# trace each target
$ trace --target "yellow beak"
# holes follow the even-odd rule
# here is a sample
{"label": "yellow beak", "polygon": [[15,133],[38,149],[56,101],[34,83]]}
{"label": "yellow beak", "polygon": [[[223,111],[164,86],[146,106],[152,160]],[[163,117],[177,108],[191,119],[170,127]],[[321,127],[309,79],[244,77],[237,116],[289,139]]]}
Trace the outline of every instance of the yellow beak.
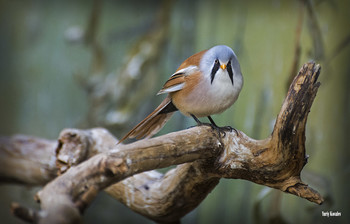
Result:
{"label": "yellow beak", "polygon": [[226,64],[222,64],[220,65],[221,69],[225,70],[227,66]]}

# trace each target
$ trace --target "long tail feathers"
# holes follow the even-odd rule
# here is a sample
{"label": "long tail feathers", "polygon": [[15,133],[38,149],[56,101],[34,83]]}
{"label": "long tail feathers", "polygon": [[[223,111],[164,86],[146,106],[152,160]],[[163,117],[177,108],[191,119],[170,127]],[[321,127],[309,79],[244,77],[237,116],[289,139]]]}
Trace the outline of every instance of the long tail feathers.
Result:
{"label": "long tail feathers", "polygon": [[118,144],[122,142],[128,138],[134,138],[138,139],[145,138],[149,138],[151,137],[155,134],[160,131],[160,130],[170,118],[171,117],[175,110],[168,110],[167,106],[174,107],[172,104],[170,97],[166,97],[162,102],[156,109],[143,120],[138,124],[121,139],[118,143]]}

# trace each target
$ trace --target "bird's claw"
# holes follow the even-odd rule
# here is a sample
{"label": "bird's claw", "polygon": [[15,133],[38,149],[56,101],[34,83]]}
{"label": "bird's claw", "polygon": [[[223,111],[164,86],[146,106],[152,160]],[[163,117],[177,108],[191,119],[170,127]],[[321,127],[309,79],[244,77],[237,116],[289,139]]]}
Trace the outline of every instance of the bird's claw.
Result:
{"label": "bird's claw", "polygon": [[207,123],[209,124],[205,124],[203,125],[207,125],[211,127],[213,131],[214,130],[217,131],[219,134],[220,138],[223,137],[227,136],[226,135],[226,132],[230,132],[235,131],[237,136],[238,136],[238,131],[234,128],[230,127],[232,126],[227,126],[219,127],[212,124],[211,124]]}

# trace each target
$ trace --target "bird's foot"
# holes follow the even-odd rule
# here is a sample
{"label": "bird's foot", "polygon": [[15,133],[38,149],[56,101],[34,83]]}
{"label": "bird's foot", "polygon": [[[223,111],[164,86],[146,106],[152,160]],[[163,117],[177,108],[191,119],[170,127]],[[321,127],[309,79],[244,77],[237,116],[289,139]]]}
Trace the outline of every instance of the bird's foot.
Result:
{"label": "bird's foot", "polygon": [[201,123],[203,122],[199,123],[195,126],[190,126],[189,128],[195,127],[198,126],[207,126],[211,127],[211,129],[216,131],[219,135],[220,137],[224,137],[226,136],[226,132],[230,132],[235,131],[235,132],[237,136],[239,135],[237,130],[236,129],[231,127],[232,126],[227,126],[219,127],[214,125],[210,123]]}
{"label": "bird's foot", "polygon": [[230,126],[226,126],[222,127],[217,127],[220,129],[221,129],[226,132],[230,132],[235,131],[236,135],[239,135],[237,129],[234,128]]}
{"label": "bird's foot", "polygon": [[217,131],[218,132],[220,137],[222,137],[220,136],[224,137],[226,136],[226,132],[230,132],[235,131],[236,135],[238,135],[238,131],[234,128],[233,128],[230,126],[225,126],[221,127],[211,124],[207,124],[210,125],[212,129]]}
{"label": "bird's foot", "polygon": [[226,132],[230,132],[235,131],[238,137],[238,131],[230,126],[225,126],[221,127],[217,126],[213,120],[209,115],[208,118],[210,121],[210,123],[205,123],[201,122],[198,118],[191,114],[191,115],[197,123],[197,126],[203,126],[201,125],[209,126],[214,130],[218,132],[220,138],[226,136]]}

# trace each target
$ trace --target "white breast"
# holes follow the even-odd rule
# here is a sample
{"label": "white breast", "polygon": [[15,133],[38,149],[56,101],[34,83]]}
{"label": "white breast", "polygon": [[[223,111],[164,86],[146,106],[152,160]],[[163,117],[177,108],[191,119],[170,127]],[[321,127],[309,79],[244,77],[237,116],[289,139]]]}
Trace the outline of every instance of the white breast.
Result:
{"label": "white breast", "polygon": [[184,99],[182,107],[180,111],[186,115],[192,114],[198,117],[203,117],[222,112],[231,106],[237,99],[242,87],[243,81],[242,76],[235,74],[233,77],[233,85],[226,70],[219,69],[216,74],[212,84],[209,76],[205,76],[188,96]]}

